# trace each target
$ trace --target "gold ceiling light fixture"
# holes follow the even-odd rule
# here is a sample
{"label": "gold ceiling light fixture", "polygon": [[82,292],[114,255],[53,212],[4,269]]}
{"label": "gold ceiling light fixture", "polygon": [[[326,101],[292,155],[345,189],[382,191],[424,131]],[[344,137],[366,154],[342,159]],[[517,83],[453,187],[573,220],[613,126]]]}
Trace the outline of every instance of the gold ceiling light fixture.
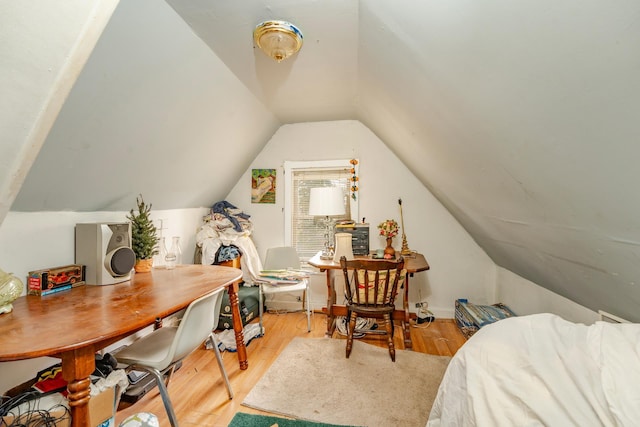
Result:
{"label": "gold ceiling light fixture", "polygon": [[256,26],[253,33],[255,44],[261,49],[270,57],[279,62],[289,57],[299,51],[303,43],[303,35],[297,27],[289,22],[277,20],[273,20],[263,22]]}

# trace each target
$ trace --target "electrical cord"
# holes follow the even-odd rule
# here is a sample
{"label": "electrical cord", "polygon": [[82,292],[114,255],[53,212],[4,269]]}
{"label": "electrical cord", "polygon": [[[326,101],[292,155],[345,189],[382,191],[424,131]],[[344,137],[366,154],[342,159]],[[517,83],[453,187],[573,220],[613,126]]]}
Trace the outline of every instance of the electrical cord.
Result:
{"label": "electrical cord", "polygon": [[[54,427],[59,422],[65,419],[70,419],[70,412],[67,407],[61,404],[55,404],[51,408],[45,409],[39,408],[40,404],[40,400],[46,396],[57,393],[60,389],[53,389],[43,392],[32,388],[24,391],[14,396],[0,396],[0,427],[50,427]],[[36,373],[36,382],[49,380],[56,377],[61,372],[61,364],[57,364]]]}
{"label": "electrical cord", "polygon": [[412,323],[412,327],[417,328],[428,328],[435,319],[434,315],[428,308],[428,301],[420,302],[415,304],[418,309],[416,322]]}
{"label": "electrical cord", "polygon": [[419,329],[425,329],[430,327],[433,322],[433,316],[426,321],[427,322],[419,323],[415,321],[411,322],[411,327]]}
{"label": "electrical cord", "polygon": [[[37,399],[45,395],[36,391],[28,391],[14,397],[10,398],[3,396],[0,406],[0,427],[54,427],[64,420],[70,420],[70,411],[65,405],[57,404],[46,410],[42,409],[36,409],[37,405]],[[59,410],[61,415],[51,415]],[[21,406],[27,404],[26,410],[21,409]],[[9,416],[11,418],[9,422],[5,418]]]}
{"label": "electrical cord", "polygon": [[2,396],[2,402],[0,405],[0,417],[4,417],[12,409],[22,404],[38,398],[42,394],[34,390],[21,393],[16,396],[12,397],[6,396]]}

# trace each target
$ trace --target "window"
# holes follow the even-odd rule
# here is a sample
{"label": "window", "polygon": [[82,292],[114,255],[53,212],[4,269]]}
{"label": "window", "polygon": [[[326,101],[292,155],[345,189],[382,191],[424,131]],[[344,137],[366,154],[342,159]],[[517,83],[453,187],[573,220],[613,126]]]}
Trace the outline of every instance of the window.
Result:
{"label": "window", "polygon": [[294,246],[303,260],[309,259],[324,247],[325,237],[325,226],[321,219],[308,214],[310,188],[335,186],[343,189],[346,216],[333,219],[358,219],[357,200],[352,200],[350,190],[352,173],[350,171],[354,166],[347,160],[304,162],[285,162],[285,244]]}

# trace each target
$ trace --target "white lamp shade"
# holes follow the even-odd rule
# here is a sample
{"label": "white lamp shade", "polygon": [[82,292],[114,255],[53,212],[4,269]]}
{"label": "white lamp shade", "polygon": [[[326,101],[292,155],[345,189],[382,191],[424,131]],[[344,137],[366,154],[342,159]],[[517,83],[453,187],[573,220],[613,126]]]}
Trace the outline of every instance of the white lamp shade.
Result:
{"label": "white lamp shade", "polygon": [[353,260],[354,256],[352,248],[352,241],[353,235],[350,233],[335,233],[335,247],[334,262],[339,263],[342,256],[345,256],[347,260]]}
{"label": "white lamp shade", "polygon": [[309,206],[309,215],[316,216],[329,216],[344,215],[345,211],[343,195],[342,189],[338,187],[319,187],[317,188],[311,188]]}

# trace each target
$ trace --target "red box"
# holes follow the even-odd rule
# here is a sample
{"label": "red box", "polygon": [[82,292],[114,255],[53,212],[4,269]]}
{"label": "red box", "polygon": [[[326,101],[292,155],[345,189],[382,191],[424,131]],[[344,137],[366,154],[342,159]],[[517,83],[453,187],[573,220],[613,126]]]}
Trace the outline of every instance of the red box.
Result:
{"label": "red box", "polygon": [[72,288],[73,287],[85,284],[86,266],[78,264],[57,267],[33,271],[29,272],[27,279],[29,295],[44,295]]}

